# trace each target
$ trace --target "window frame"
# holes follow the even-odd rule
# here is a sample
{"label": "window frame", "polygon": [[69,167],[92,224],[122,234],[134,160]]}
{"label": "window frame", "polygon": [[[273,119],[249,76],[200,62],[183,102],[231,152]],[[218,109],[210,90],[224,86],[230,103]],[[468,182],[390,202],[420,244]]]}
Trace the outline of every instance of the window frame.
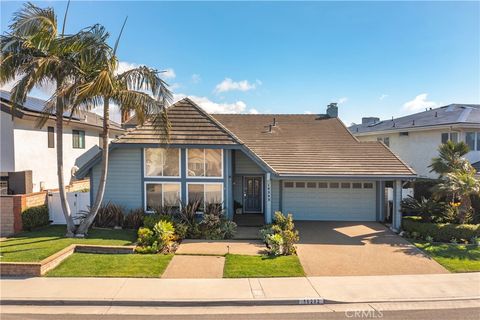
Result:
{"label": "window frame", "polygon": [[467,134],[471,133],[472,135],[473,133],[473,148],[470,149],[470,152],[475,151],[480,151],[480,131],[465,131],[465,137],[464,141],[468,146],[467,139]]}
{"label": "window frame", "polygon": [[[444,144],[448,142],[449,141],[453,141],[451,142],[458,143],[460,140],[460,136],[459,132],[451,131],[449,132],[441,132],[440,136],[441,144]],[[448,137],[446,142],[443,142],[443,135],[447,135],[447,137]],[[456,136],[456,140],[455,142],[452,138],[452,134],[455,134]]]}
{"label": "window frame", "polygon": [[[47,147],[50,148],[55,148],[55,128],[52,126],[48,126],[47,129]],[[72,144],[73,146],[73,142],[72,140]]]}
{"label": "window frame", "polygon": [[[86,147],[86,134],[85,130],[76,129],[72,129],[72,148],[75,149],[85,149]],[[81,136],[83,139],[83,146],[75,146],[75,136],[78,136],[79,142],[81,141]],[[79,133],[83,133],[83,135],[81,134]]]}
{"label": "window frame", "polygon": [[[186,148],[185,174],[186,179],[223,179],[224,177],[224,150],[220,148],[219,149],[207,148]],[[221,152],[221,161],[220,159],[221,167],[221,175],[219,176],[189,176],[189,150],[192,149],[198,149],[203,150],[203,155],[204,163],[203,161],[204,174],[206,174],[206,153],[205,151],[209,149],[214,150],[220,150]]]}
{"label": "window frame", "polygon": [[[224,182],[187,182],[186,185],[186,202],[188,205],[189,201],[189,185],[208,185],[217,184],[221,185],[221,205],[223,210],[224,208],[224,193],[225,189]],[[205,187],[204,189],[203,194],[204,200],[203,198],[203,203],[205,206]],[[197,211],[202,213],[205,211]]]}
{"label": "window frame", "polygon": [[[179,168],[178,172],[178,176],[166,176],[162,175],[162,176],[155,175],[149,176],[151,175],[147,175],[146,156],[146,149],[168,149],[163,147],[157,148],[153,147],[149,147],[147,148],[143,148],[143,172],[144,178],[181,178],[181,170],[182,172],[181,163],[181,152],[180,148],[169,148],[172,149],[176,149],[178,152],[178,168]],[[164,170],[162,166],[162,174]]]}
{"label": "window frame", "polygon": [[144,211],[147,213],[152,213],[155,211],[149,210],[148,211],[147,202],[147,185],[150,184],[161,184],[162,186],[162,206],[163,208],[164,196],[164,190],[163,185],[167,184],[174,185],[178,185],[179,187],[179,208],[181,208],[182,190],[182,186],[181,182],[160,181],[144,181]]}

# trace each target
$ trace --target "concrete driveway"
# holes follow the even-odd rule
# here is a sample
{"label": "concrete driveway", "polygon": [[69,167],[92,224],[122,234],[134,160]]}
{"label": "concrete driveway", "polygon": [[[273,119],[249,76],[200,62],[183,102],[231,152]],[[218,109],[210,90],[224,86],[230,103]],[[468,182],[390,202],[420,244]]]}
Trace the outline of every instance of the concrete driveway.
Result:
{"label": "concrete driveway", "polygon": [[297,253],[307,275],[312,276],[337,276],[360,275],[388,275],[448,273],[448,271],[435,261],[424,254],[414,246],[379,223],[373,222],[343,222],[296,221],[295,224],[300,234],[300,241],[297,247]]}

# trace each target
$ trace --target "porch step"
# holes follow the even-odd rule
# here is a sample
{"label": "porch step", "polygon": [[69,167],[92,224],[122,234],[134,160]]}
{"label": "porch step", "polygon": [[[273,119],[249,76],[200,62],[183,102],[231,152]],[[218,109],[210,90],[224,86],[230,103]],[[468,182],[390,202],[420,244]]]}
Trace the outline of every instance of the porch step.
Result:
{"label": "porch step", "polygon": [[237,231],[233,239],[236,240],[261,240],[260,231],[261,228],[256,226],[250,227],[252,226],[239,226],[237,227]]}

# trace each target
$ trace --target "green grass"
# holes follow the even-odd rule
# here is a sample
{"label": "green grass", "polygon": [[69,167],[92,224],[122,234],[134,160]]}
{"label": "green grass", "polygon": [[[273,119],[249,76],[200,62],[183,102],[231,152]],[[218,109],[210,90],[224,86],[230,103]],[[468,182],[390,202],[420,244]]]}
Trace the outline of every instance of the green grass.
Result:
{"label": "green grass", "polygon": [[152,254],[99,254],[75,253],[65,260],[56,268],[47,273],[46,277],[148,277],[152,278],[161,276],[174,255]]}
{"label": "green grass", "polygon": [[83,239],[73,238],[65,238],[66,226],[50,226],[31,232],[24,232],[0,242],[0,262],[34,262],[39,261],[55,253],[72,244],[120,245],[131,245],[136,239],[136,232],[133,230],[118,230],[96,229],[91,229],[87,238]]}
{"label": "green grass", "polygon": [[224,269],[224,278],[231,278],[256,277],[299,277],[304,276],[304,271],[297,256],[294,255],[290,256],[284,256],[272,257],[263,255],[259,256],[237,255],[227,254]]}
{"label": "green grass", "polygon": [[473,245],[436,244],[420,242],[415,242],[414,244],[451,272],[469,272],[480,271],[480,247]]}

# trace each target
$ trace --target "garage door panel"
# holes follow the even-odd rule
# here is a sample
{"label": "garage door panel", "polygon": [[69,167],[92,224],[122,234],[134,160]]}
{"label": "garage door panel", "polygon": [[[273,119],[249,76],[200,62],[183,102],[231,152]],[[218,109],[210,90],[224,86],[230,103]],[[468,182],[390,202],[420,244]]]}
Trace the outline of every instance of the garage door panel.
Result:
{"label": "garage door panel", "polygon": [[366,189],[338,188],[295,188],[283,188],[283,211],[287,213],[292,213],[295,220],[327,220],[350,221],[376,221],[375,188]]}

